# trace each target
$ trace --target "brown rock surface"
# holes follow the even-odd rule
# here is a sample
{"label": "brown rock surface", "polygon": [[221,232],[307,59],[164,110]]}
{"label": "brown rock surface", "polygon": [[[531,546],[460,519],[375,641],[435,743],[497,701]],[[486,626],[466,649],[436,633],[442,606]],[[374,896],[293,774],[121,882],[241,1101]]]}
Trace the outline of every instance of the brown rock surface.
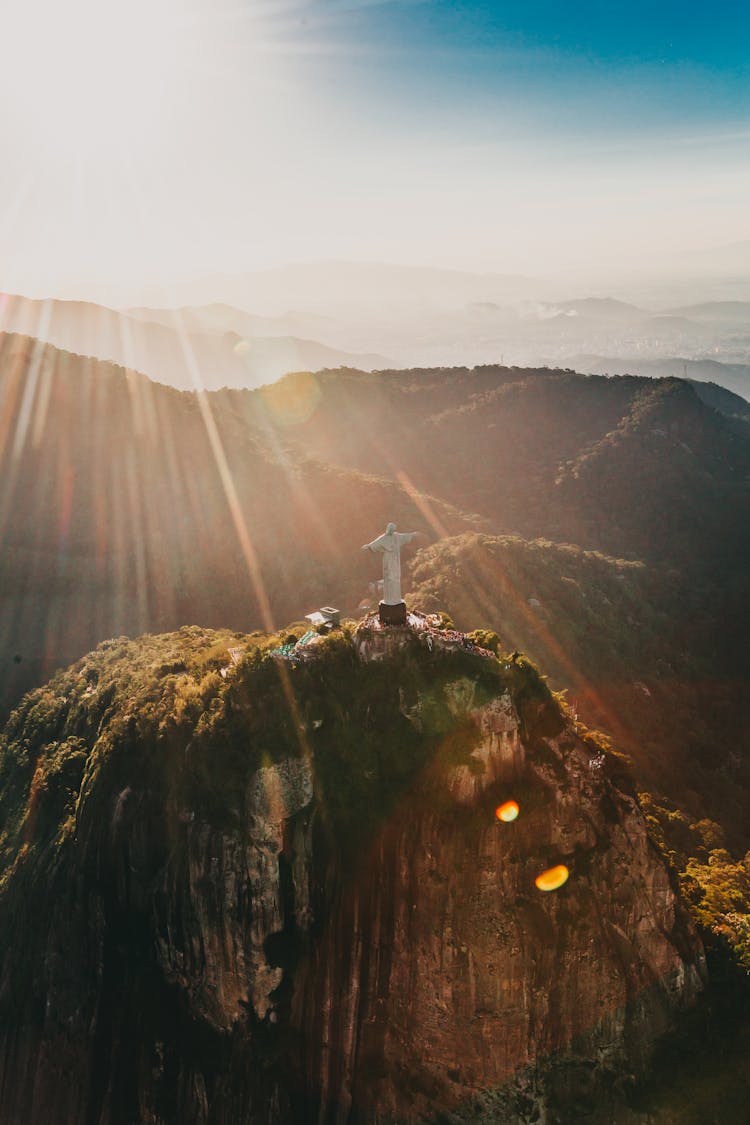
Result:
{"label": "brown rock surface", "polygon": [[[636,800],[608,784],[588,748],[569,728],[527,756],[516,724],[508,730],[512,702],[507,695],[468,712],[476,721],[479,737],[472,755],[482,772],[459,766],[445,781],[456,805],[415,814],[407,805],[384,832],[365,872],[341,893],[314,954],[298,979],[292,1014],[310,1048],[307,1065],[310,1088],[320,1083],[323,1104],[338,1107],[337,1120],[376,1120],[430,1119],[437,1109],[459,1109],[477,1093],[501,1088],[519,1071],[570,1052],[569,1066],[583,1065],[589,1090],[595,1086],[591,1071],[606,1082],[644,1065],[654,1041],[668,1028],[674,1009],[690,1002],[700,989],[703,969],[701,949],[659,856],[650,842]],[[493,823],[482,790],[518,797],[522,813],[513,824]],[[560,861],[571,867],[570,881],[556,893],[542,894],[533,885],[538,872]]]}

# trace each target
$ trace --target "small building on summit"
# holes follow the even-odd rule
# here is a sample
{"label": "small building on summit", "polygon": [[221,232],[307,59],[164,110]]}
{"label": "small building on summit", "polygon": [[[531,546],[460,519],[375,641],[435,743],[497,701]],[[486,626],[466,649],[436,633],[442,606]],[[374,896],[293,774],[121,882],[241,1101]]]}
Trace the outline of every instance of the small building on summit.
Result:
{"label": "small building on summit", "polygon": [[305,616],[305,619],[314,627],[323,625],[332,628],[340,627],[341,615],[340,610],[334,607],[325,606]]}

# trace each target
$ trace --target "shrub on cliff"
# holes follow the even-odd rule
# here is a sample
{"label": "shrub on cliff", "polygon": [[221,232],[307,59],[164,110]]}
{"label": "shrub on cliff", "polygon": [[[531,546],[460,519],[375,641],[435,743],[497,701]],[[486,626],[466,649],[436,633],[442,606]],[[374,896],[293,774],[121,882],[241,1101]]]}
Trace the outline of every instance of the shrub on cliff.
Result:
{"label": "shrub on cliff", "polygon": [[703,926],[725,939],[739,962],[750,972],[750,851],[740,861],[734,861],[726,849],[721,848],[710,851],[707,863],[701,863],[696,858],[688,861],[682,882],[684,891],[692,906],[694,915]]}

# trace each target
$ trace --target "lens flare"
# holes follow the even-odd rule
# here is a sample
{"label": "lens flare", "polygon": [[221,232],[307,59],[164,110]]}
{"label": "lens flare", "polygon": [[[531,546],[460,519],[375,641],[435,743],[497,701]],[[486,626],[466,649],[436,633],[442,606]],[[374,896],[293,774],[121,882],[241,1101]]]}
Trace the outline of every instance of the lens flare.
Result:
{"label": "lens flare", "polygon": [[509,823],[515,820],[518,816],[520,811],[518,803],[513,800],[507,800],[496,808],[495,813],[497,819],[505,823]]}
{"label": "lens flare", "polygon": [[281,426],[291,426],[300,425],[310,420],[322,398],[321,388],[315,376],[309,372],[303,371],[289,374],[277,382],[262,387],[259,392],[266,408],[274,422]]}
{"label": "lens flare", "polygon": [[560,864],[546,870],[536,877],[535,882],[537,889],[546,892],[556,890],[563,886],[568,879],[569,875],[569,869],[564,865]]}

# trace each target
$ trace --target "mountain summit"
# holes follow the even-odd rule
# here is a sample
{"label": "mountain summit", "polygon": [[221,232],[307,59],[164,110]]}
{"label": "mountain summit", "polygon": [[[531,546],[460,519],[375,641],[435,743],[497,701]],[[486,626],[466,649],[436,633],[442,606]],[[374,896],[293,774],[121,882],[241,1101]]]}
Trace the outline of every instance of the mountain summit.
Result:
{"label": "mountain summit", "polygon": [[189,628],[167,635],[108,642],[26,698],[10,719],[0,744],[0,900],[6,921],[0,947],[0,1117],[4,1121],[84,1122],[415,1121],[450,1113],[450,1121],[532,1121],[543,1107],[551,1120],[611,1121],[616,1095],[643,1068],[659,1036],[702,989],[702,946],[648,833],[620,762],[562,709],[532,665],[518,654],[497,657],[494,635],[469,636],[442,627],[438,618],[414,615],[404,630],[383,630],[375,617],[325,636],[232,634]]}

